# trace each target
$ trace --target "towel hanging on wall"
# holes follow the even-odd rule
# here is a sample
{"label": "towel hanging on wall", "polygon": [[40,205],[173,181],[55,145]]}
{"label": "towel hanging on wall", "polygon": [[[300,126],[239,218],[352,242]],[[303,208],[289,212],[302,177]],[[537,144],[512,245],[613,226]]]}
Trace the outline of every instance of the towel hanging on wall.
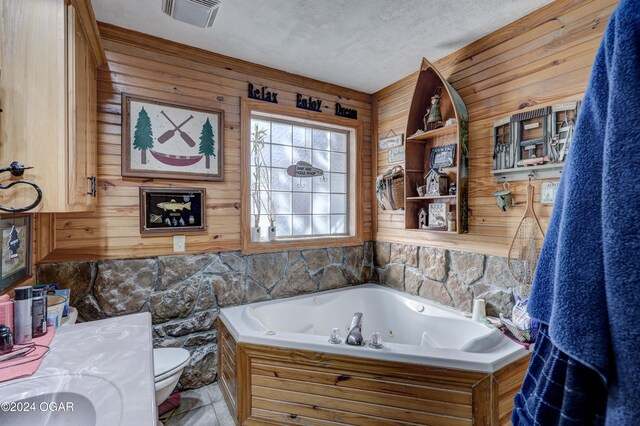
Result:
{"label": "towel hanging on wall", "polygon": [[[580,116],[577,121],[572,145],[561,179],[555,205],[538,265],[530,299],[529,312],[533,318],[547,324],[551,343],[568,357],[595,372],[606,389],[606,423],[613,425],[637,424],[640,414],[640,374],[640,358],[637,347],[640,337],[637,318],[640,313],[640,199],[637,195],[640,183],[640,135],[634,125],[640,111],[640,0],[623,0],[612,14],[594,63]],[[526,385],[516,398],[513,424],[554,424],[552,419],[544,416],[540,405],[531,407],[522,402],[535,396]],[[525,383],[530,379],[539,382],[541,387],[550,382],[541,368],[534,368],[534,360],[546,357],[547,364],[556,361],[536,347]],[[563,392],[545,396],[556,400],[541,401],[545,406],[552,405],[560,410],[572,410],[562,405]],[[598,387],[593,386],[588,392],[598,392]],[[567,380],[562,374],[553,380]],[[570,411],[562,418],[572,418]]]}

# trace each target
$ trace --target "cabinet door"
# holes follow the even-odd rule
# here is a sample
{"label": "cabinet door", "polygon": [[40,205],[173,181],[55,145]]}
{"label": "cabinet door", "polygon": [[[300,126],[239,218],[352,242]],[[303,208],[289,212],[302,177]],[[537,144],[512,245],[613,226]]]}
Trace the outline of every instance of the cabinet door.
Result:
{"label": "cabinet door", "polygon": [[94,59],[84,30],[72,6],[68,6],[68,104],[69,112],[68,167],[68,202],[70,210],[91,210],[95,206],[97,198],[92,193],[92,179],[95,183],[97,172],[97,76],[96,63]]}
{"label": "cabinet door", "polygon": [[[66,178],[61,172],[66,170],[67,117],[66,102],[67,93],[66,80],[66,28],[64,0],[0,0],[0,107],[3,111],[0,115],[0,167],[6,167],[13,161],[19,161],[33,168],[25,172],[24,179],[35,182],[41,187],[43,194],[42,203],[32,212],[56,212],[65,210],[67,198],[65,190]],[[32,189],[19,185],[0,192],[0,204],[13,207],[23,207],[33,203],[36,194]],[[1,183],[8,184],[12,178],[9,173],[3,173],[0,177]]]}

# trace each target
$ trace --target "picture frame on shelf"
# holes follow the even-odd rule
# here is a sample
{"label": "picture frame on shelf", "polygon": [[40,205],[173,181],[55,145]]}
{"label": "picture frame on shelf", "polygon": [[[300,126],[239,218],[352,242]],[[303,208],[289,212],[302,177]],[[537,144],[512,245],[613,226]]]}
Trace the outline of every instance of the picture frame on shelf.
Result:
{"label": "picture frame on shelf", "polygon": [[212,108],[203,108],[152,98],[122,93],[122,119],[123,123],[121,148],[122,166],[122,176],[136,178],[184,179],[200,181],[224,181],[224,110]]}
{"label": "picture frame on shelf", "polygon": [[33,233],[32,216],[27,214],[17,215],[0,217],[0,226],[1,244],[0,253],[1,257],[0,270],[0,291],[32,276],[32,237]]}
{"label": "picture frame on shelf", "polygon": [[160,234],[180,234],[194,232],[206,232],[206,190],[202,188],[176,188],[140,187],[140,233],[144,236]]}
{"label": "picture frame on shelf", "polygon": [[429,206],[428,224],[428,228],[432,230],[447,230],[447,214],[449,210],[449,205],[445,203],[430,203]]}
{"label": "picture frame on shelf", "polygon": [[456,144],[449,144],[451,145],[438,146],[431,148],[430,155],[430,169],[438,169],[447,167],[451,167],[455,166]]}

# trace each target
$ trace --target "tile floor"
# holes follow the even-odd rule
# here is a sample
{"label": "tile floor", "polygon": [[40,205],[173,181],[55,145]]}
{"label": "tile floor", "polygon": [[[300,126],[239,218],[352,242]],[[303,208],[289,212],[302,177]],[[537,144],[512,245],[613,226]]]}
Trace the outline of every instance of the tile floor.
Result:
{"label": "tile floor", "polygon": [[196,389],[185,391],[181,393],[181,403],[179,407],[169,414],[163,416],[162,421],[165,426],[235,426],[234,422],[222,395],[217,383],[215,383]]}

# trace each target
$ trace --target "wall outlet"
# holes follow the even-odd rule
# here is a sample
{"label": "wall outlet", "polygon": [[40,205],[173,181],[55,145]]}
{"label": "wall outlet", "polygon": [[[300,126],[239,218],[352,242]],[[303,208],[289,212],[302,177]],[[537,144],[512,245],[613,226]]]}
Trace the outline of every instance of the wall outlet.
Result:
{"label": "wall outlet", "polygon": [[185,235],[174,235],[173,238],[173,251],[176,252],[185,252],[186,248],[186,240]]}

